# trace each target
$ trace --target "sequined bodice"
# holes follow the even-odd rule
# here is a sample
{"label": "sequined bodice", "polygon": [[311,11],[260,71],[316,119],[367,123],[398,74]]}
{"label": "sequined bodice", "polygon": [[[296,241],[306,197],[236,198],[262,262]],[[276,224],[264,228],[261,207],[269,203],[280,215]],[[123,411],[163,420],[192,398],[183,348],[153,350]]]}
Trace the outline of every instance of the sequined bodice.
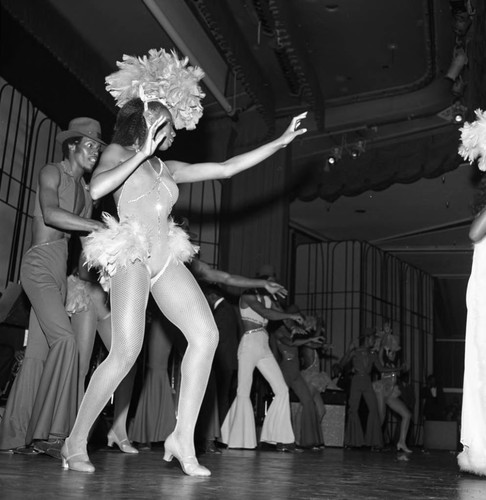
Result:
{"label": "sequined bodice", "polygon": [[177,186],[164,163],[157,158],[161,169],[158,173],[149,161],[145,161],[126,181],[119,196],[117,208],[120,221],[130,217],[140,221],[148,229],[153,237],[163,237],[167,235],[168,219],[173,206],[177,200],[179,191]]}

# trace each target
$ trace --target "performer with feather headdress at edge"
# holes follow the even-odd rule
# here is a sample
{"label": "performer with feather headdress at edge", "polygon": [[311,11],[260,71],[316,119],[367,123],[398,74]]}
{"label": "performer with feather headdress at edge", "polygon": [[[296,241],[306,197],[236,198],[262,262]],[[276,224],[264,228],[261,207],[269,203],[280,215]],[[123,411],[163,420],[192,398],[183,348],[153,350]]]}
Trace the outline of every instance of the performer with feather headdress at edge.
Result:
{"label": "performer with feather headdress at edge", "polygon": [[95,471],[86,453],[86,442],[89,430],[113,392],[135,362],[141,349],[144,335],[145,311],[150,292],[164,315],[182,331],[189,343],[180,369],[182,377],[175,430],[165,441],[165,461],[176,457],[185,473],[191,476],[210,476],[210,471],[197,462],[194,447],[194,430],[218,341],[218,332],[209,306],[195,279],[183,263],[192,257],[196,249],[191,245],[188,235],[170,219],[171,210],[178,197],[177,184],[227,178],[254,166],[286,146],[307,130],[298,128],[306,113],[295,116],[283,134],[269,143],[220,163],[211,162],[195,164],[173,161],[163,162],[154,156],[155,150],[165,151],[172,145],[176,129],[194,129],[203,112],[200,100],[204,96],[197,82],[205,75],[200,68],[188,66],[188,59],[178,59],[175,53],[152,49],[147,56],[141,58],[126,56],[118,64],[119,70],[106,78],[107,87],[121,108],[118,114],[112,142],[106,149],[91,180],[90,191],[94,200],[113,193],[120,221],[105,216],[106,229],[95,231],[88,237],[84,249],[89,264],[101,268],[110,287],[113,338],[110,353],[92,376],[72,431],[62,450],[63,467],[84,472]]}
{"label": "performer with feather headdress at edge", "polygon": [[[458,463],[461,470],[484,476],[486,475],[486,386],[485,382],[486,372],[486,308],[484,303],[486,292],[486,178],[482,177],[473,207],[476,216],[470,227],[469,236],[474,245],[473,261],[466,296],[467,313],[463,391],[461,427],[461,441],[464,450],[458,455]],[[486,171],[486,112],[477,109],[475,122],[465,123],[461,131],[461,145],[458,153],[471,163],[478,158],[478,169]]]}

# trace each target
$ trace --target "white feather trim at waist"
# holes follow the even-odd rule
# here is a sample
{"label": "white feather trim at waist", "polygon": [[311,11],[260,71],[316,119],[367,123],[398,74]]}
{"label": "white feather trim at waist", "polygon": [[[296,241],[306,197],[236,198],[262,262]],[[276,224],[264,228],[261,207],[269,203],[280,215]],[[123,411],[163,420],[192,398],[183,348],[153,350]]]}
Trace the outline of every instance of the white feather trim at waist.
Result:
{"label": "white feather trim at waist", "polygon": [[[129,264],[138,261],[146,263],[151,255],[153,236],[151,230],[139,220],[131,218],[125,219],[120,222],[107,213],[103,213],[102,218],[107,227],[100,230],[94,231],[85,238],[84,251],[87,266],[100,268],[105,279],[114,275],[118,269],[124,268]],[[178,263],[183,263],[191,260],[199,248],[191,243],[188,234],[170,218],[168,222],[167,243],[170,257]]]}

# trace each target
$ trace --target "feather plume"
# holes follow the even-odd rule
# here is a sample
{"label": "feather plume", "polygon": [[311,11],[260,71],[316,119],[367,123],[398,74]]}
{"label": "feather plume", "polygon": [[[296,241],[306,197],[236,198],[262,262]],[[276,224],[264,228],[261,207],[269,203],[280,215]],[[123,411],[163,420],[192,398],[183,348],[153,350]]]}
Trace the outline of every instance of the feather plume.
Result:
{"label": "feather plume", "polygon": [[472,123],[466,122],[460,130],[461,132],[461,144],[459,148],[459,154],[467,161],[472,164],[474,160],[478,159],[478,168],[483,171],[486,171],[486,112],[484,112],[480,109],[475,109],[476,120]]}
{"label": "feather plume", "polygon": [[178,263],[189,262],[199,250],[199,246],[192,244],[186,231],[179,226],[170,218],[169,223],[168,244],[171,255]]}
{"label": "feather plume", "polygon": [[171,113],[176,129],[186,128],[188,130],[194,129],[202,115],[203,109],[200,102],[205,96],[198,83],[204,76],[202,69],[196,66],[189,66],[187,57],[179,59],[175,51],[167,52],[162,49],[151,49],[148,54],[141,57],[123,55],[123,60],[116,63],[119,70],[106,77],[106,87],[115,99],[117,106],[121,107],[132,98],[139,97],[145,100],[159,100],[168,108]]}
{"label": "feather plume", "polygon": [[89,293],[87,289],[87,282],[74,275],[70,275],[67,279],[67,291],[65,307],[66,312],[70,315],[88,310],[89,305],[91,301]]}

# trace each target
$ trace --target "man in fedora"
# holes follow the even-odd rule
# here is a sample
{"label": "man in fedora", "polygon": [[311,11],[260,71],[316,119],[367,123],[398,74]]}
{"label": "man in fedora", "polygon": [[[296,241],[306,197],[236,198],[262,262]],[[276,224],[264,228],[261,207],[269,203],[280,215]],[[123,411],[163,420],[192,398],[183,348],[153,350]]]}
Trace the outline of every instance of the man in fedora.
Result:
{"label": "man in fedora", "polygon": [[40,169],[32,223],[32,239],[31,246],[24,256],[21,267],[21,283],[32,305],[29,323],[28,337],[24,360],[10,393],[0,429],[0,449],[17,449],[26,453],[43,452],[60,458],[59,451],[74,422],[77,409],[77,386],[78,354],[71,324],[64,307],[67,284],[68,241],[72,232],[88,233],[103,226],[101,222],[91,219],[92,203],[84,177],[93,170],[97,161],[102,142],[100,124],[94,119],[83,117],[73,119],[66,130],[59,133],[56,139],[62,146],[63,160],[58,163],[49,163]]}

